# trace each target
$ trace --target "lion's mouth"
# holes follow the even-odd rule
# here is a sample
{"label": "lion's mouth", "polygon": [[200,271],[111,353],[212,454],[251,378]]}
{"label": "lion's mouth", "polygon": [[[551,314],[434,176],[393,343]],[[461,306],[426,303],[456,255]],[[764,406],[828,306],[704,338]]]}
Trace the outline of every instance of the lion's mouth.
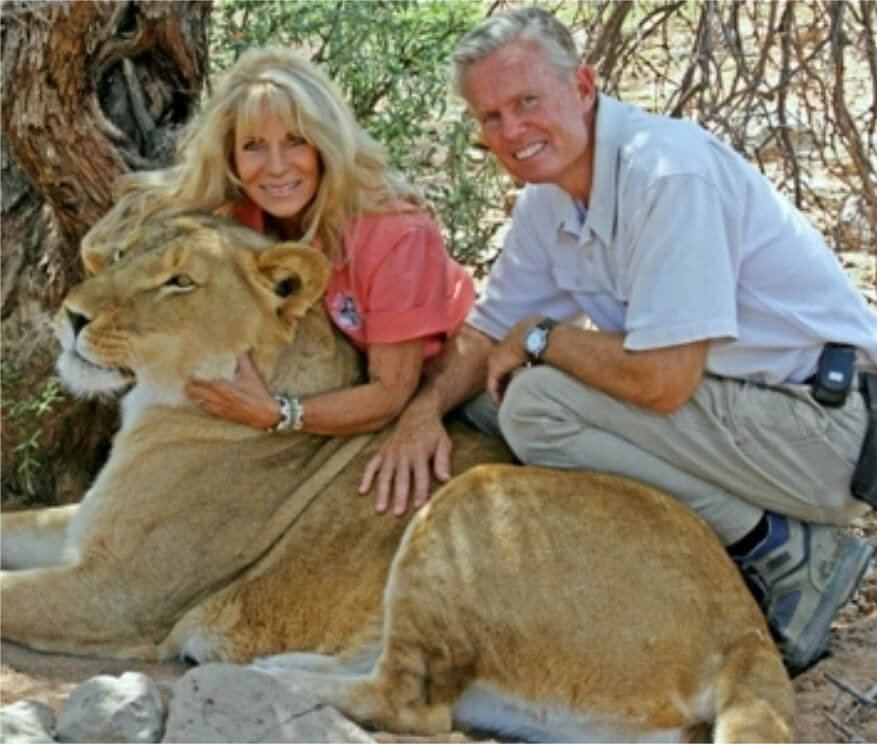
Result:
{"label": "lion's mouth", "polygon": [[89,368],[102,372],[106,372],[118,374],[133,381],[136,377],[135,373],[129,368],[122,366],[109,366],[98,363],[91,360],[82,355],[78,350],[73,349],[69,352],[74,355],[77,363]]}
{"label": "lion's mouth", "polygon": [[88,359],[76,350],[67,348],[58,358],[57,369],[61,378],[68,389],[77,394],[88,396],[120,392],[130,387],[136,378],[135,373],[129,368],[121,366],[106,366]]}

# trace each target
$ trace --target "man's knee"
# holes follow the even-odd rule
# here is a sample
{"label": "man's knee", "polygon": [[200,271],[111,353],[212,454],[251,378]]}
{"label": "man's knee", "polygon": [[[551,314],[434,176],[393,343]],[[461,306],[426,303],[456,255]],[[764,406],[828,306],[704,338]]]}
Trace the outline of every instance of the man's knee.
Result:
{"label": "man's knee", "polygon": [[543,384],[541,372],[545,369],[537,367],[520,371],[512,377],[504,393],[498,412],[499,427],[505,441],[522,462],[527,462],[526,444],[533,428],[537,423],[539,416],[539,400],[542,396],[539,392],[539,387]]}
{"label": "man's knee", "polygon": [[548,366],[539,366],[522,370],[513,377],[506,390],[498,414],[499,426],[505,440],[521,461],[526,462],[531,460],[530,454],[534,447],[541,451],[549,441],[561,434],[569,434],[571,427],[582,428],[588,425],[577,411],[588,409],[587,402],[581,399],[589,397],[591,389],[575,381],[563,372]]}

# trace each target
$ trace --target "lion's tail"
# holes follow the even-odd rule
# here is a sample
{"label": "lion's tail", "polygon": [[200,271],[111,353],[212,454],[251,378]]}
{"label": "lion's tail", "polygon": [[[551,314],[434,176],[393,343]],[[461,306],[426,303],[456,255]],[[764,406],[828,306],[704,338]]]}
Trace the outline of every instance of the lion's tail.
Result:
{"label": "lion's tail", "polygon": [[751,742],[789,742],[792,736],[794,701],[792,686],[778,653],[766,634],[748,635],[732,650],[718,678],[714,732],[713,740],[718,743]]}

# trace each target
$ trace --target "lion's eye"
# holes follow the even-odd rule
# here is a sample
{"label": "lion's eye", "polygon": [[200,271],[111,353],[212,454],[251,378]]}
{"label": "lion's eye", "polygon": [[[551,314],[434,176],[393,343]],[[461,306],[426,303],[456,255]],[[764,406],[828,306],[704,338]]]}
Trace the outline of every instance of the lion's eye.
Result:
{"label": "lion's eye", "polygon": [[175,275],[166,281],[164,286],[179,289],[191,289],[195,287],[195,283],[189,275],[182,274]]}
{"label": "lion's eye", "polygon": [[124,249],[118,248],[112,253],[112,263],[117,263],[123,258],[124,254]]}

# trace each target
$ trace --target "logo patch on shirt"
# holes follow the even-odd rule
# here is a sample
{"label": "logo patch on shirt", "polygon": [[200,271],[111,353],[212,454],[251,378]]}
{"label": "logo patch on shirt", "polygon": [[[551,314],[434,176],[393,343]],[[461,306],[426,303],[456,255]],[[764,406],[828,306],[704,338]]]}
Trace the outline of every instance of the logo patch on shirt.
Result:
{"label": "logo patch on shirt", "polygon": [[349,294],[341,293],[334,297],[331,303],[331,312],[337,323],[340,328],[349,329],[359,329],[362,325],[362,321],[357,308],[354,298]]}

